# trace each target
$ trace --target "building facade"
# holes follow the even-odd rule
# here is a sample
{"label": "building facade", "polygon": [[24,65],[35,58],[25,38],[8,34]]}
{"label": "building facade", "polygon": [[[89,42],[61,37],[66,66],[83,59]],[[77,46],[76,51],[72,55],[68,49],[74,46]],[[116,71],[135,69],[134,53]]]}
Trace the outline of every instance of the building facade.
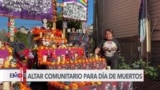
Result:
{"label": "building facade", "polygon": [[[124,56],[128,63],[132,63],[134,60],[138,60],[139,58],[139,52],[140,54],[138,47],[140,46],[139,39],[139,20],[138,22],[139,14],[139,10],[141,2],[141,0],[95,0],[94,4],[95,4],[94,23],[94,29],[96,40],[98,43],[103,37],[103,30],[105,30],[107,28],[112,28],[114,31],[114,35],[119,41],[121,45],[122,49],[122,55]],[[149,19],[151,22],[151,41],[152,39],[151,48],[151,62],[153,63],[160,64],[160,59],[159,61],[160,56],[160,52],[158,52],[160,48],[159,46],[160,44],[160,9],[160,0],[148,0],[148,5]]]}

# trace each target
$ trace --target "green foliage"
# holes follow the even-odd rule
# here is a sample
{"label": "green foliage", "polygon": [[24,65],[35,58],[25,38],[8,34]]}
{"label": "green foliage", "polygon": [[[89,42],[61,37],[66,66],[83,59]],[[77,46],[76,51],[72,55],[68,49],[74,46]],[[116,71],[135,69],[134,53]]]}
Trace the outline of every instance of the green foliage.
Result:
{"label": "green foliage", "polygon": [[120,59],[119,67],[118,65],[119,69],[130,69],[130,66],[127,64],[126,63],[124,57],[120,56],[119,60]]}
{"label": "green foliage", "polygon": [[6,38],[7,31],[3,29],[4,30],[0,30],[0,40],[4,42],[7,40],[7,36]]}
{"label": "green foliage", "polygon": [[159,76],[158,75],[157,68],[150,66],[146,67],[145,68],[145,72],[144,73],[150,77],[148,78],[155,79]]}
{"label": "green foliage", "polygon": [[146,67],[146,63],[141,59],[139,60],[134,62],[131,66],[133,69],[142,69]]}
{"label": "green foliage", "polygon": [[22,32],[19,32],[15,33],[15,41],[19,41],[21,42],[26,46],[24,47],[29,47],[29,37],[28,39],[29,35],[28,34],[20,33]]}
{"label": "green foliage", "polygon": [[[80,29],[81,27],[81,21],[73,20],[67,20],[67,27],[70,28]],[[64,21],[61,13],[58,13],[57,17],[56,28],[60,30],[64,29],[63,28],[63,21]],[[53,26],[52,22],[48,21],[47,24],[48,27],[50,28],[54,27]]]}
{"label": "green foliage", "polygon": [[145,63],[144,60],[140,59],[141,60],[136,61],[132,64],[132,68],[135,69],[144,69],[144,73],[150,78],[152,79],[156,79],[158,77],[157,68],[152,66],[147,65],[146,61]]}
{"label": "green foliage", "polygon": [[[81,22],[79,21],[67,21],[67,27],[70,28],[80,29],[82,26],[81,27]],[[60,30],[64,29],[63,28],[62,25],[63,27],[63,20],[58,20],[56,23],[56,28]],[[49,28],[52,28],[53,24],[52,26],[52,22],[48,21],[47,23],[49,24],[47,24]]]}
{"label": "green foliage", "polygon": [[79,21],[69,21],[68,24],[68,28],[72,28],[79,29],[81,28],[81,22]]}
{"label": "green foliage", "polygon": [[126,63],[125,64],[125,60],[124,57],[121,56],[120,58],[119,69],[143,69],[144,70],[144,74],[151,79],[155,79],[154,80],[158,77],[158,72],[157,68],[152,66],[146,64],[148,63],[144,62],[145,61],[141,59],[134,62],[130,65]]}

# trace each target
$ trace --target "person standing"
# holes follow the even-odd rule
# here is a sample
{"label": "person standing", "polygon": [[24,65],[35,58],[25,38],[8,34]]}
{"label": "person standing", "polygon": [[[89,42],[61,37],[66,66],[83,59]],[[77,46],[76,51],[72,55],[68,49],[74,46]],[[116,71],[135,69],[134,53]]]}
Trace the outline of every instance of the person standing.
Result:
{"label": "person standing", "polygon": [[120,45],[118,41],[113,37],[113,30],[110,28],[105,30],[105,34],[104,39],[103,39],[95,50],[95,54],[99,54],[103,56],[104,57],[105,57],[107,65],[108,65],[112,68],[110,69],[117,69],[118,67],[118,62],[120,50]]}

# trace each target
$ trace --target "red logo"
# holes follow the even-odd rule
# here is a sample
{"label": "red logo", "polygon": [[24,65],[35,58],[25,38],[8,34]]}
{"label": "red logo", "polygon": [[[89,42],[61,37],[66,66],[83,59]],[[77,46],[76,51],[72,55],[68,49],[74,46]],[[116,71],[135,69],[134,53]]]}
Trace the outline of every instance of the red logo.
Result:
{"label": "red logo", "polygon": [[16,73],[10,73],[10,78],[22,78],[23,76],[22,75],[24,74],[20,73],[14,72]]}

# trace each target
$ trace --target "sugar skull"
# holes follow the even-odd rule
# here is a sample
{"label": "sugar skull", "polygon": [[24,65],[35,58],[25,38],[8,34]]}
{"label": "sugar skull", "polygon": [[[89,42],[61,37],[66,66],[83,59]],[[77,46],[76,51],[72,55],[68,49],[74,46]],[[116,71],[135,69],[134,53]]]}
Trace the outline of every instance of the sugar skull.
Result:
{"label": "sugar skull", "polygon": [[117,46],[115,42],[111,41],[106,41],[103,45],[103,49],[105,53],[105,56],[110,57],[114,56],[114,55],[117,50]]}

